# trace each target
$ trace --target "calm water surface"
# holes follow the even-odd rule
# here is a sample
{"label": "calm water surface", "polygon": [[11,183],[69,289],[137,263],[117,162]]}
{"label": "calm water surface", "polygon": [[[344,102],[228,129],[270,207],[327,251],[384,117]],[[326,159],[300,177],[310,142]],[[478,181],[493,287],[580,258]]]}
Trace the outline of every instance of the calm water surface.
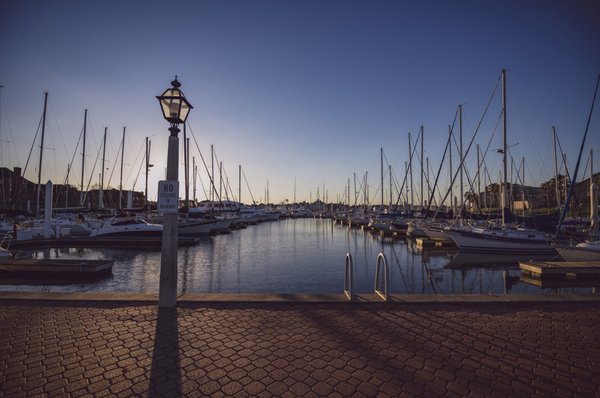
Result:
{"label": "calm water surface", "polygon": [[[520,272],[517,263],[500,265],[496,259],[479,256],[458,255],[453,249],[419,250],[411,241],[383,238],[368,232],[339,225],[325,219],[291,219],[264,223],[230,233],[204,239],[195,246],[180,248],[178,252],[179,293],[341,293],[343,289],[345,254],[351,253],[354,264],[354,290],[358,293],[369,293],[373,291],[377,255],[383,251],[388,261],[391,293],[429,294],[475,293],[480,294],[528,293],[543,294],[570,293],[590,293],[591,289],[578,288],[542,289],[519,281]],[[136,292],[158,292],[161,251],[136,251],[97,249],[62,249],[33,253],[37,257],[63,258],[114,259],[113,275],[95,283],[68,285],[1,285],[0,290],[8,291],[42,290],[47,291]]]}

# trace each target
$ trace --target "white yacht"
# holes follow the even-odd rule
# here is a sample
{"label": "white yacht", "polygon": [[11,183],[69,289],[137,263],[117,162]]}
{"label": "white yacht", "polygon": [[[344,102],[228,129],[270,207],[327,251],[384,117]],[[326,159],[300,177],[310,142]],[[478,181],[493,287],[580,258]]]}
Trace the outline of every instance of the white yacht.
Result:
{"label": "white yacht", "polygon": [[124,236],[153,236],[158,237],[162,236],[163,225],[159,224],[151,224],[143,220],[136,217],[120,217],[116,216],[103,223],[98,227],[93,229],[90,234],[91,237],[98,236],[109,236],[113,237]]}

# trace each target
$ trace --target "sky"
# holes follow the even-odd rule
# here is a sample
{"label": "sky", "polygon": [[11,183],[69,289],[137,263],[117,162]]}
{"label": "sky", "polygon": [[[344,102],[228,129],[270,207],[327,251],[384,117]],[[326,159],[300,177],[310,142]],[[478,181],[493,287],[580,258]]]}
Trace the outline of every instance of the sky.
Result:
{"label": "sky", "polygon": [[[464,145],[466,171],[472,179],[477,172],[476,145],[480,145],[489,182],[500,182],[502,126],[497,124],[502,109],[499,79],[502,69],[507,69],[507,141],[517,170],[525,159],[525,184],[537,186],[554,176],[553,125],[572,174],[575,167],[600,69],[600,4],[596,1],[360,1],[354,0],[288,1],[64,1],[3,0],[0,4],[0,156],[2,167],[22,167],[28,179],[37,182],[40,142],[39,128],[43,107],[43,92],[49,92],[41,181],[65,182],[70,163],[69,184],[80,186],[82,157],[81,137],[85,108],[88,112],[84,186],[99,184],[102,135],[107,127],[105,186],[119,187],[120,147],[125,125],[123,188],[144,191],[145,180],[143,162],[146,136],[151,141],[149,197],[155,200],[158,181],[165,179],[168,127],[156,99],[177,75],[186,98],[194,106],[188,119],[191,154],[198,165],[196,197],[204,200],[213,158],[218,186],[220,161],[233,196],[238,197],[239,165],[243,171],[241,193],[243,203],[265,202],[267,193],[272,203],[325,199],[330,202],[344,200],[350,180],[351,202],[365,198],[365,179],[370,203],[381,203],[381,147],[384,154],[384,203],[389,202],[389,168],[392,172],[392,196],[395,201],[409,162],[409,132],[414,143],[423,125],[424,161],[420,161],[420,143],[413,158],[413,201],[419,203],[421,163],[429,164],[431,185],[441,168],[439,183],[442,196],[449,186],[448,156],[440,167],[448,136],[448,126],[454,124],[454,139],[459,142],[457,107],[461,104]],[[594,110],[577,180],[587,168],[590,150],[596,150],[596,170],[600,170],[600,109]],[[183,198],[183,132],[180,136],[180,193]],[[453,168],[457,169],[457,146],[453,147]],[[464,191],[470,189],[465,175]]]}

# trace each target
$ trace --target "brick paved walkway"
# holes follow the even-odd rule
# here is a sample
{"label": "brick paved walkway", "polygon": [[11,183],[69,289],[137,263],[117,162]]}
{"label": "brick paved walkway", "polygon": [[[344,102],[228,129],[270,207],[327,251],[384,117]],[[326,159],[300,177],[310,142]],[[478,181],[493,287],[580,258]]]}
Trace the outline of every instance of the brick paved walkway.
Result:
{"label": "brick paved walkway", "polygon": [[598,303],[463,304],[235,303],[180,303],[177,310],[158,310],[154,304],[129,302],[73,302],[0,300],[0,396],[145,396],[330,396],[337,397],[360,396],[468,396],[472,397],[507,396],[600,396],[600,307]]}

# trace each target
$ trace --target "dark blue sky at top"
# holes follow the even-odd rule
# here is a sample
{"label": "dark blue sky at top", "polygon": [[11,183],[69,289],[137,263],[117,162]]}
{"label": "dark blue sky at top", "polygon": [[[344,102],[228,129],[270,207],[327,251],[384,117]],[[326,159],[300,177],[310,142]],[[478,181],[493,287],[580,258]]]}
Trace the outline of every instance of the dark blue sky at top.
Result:
{"label": "dark blue sky at top", "polygon": [[[237,189],[237,165],[242,164],[255,197],[263,196],[268,178],[272,202],[291,197],[296,177],[299,199],[315,198],[317,188],[325,184],[331,200],[342,193],[348,178],[368,171],[371,194],[379,185],[379,150],[381,146],[401,183],[408,155],[407,132],[415,137],[421,125],[425,128],[425,154],[437,170],[457,105],[464,104],[464,142],[471,138],[503,67],[508,69],[508,104],[509,138],[515,158],[527,157],[527,177],[533,185],[552,177],[551,128],[555,126],[573,168],[600,68],[600,6],[594,1],[177,1],[6,1],[0,5],[0,81],[2,88],[2,126],[4,162],[23,166],[40,118],[43,91],[48,90],[56,119],[49,129],[56,148],[48,154],[47,178],[62,180],[81,129],[84,107],[89,108],[93,142],[87,166],[91,170],[104,126],[110,127],[112,160],[116,157],[122,126],[126,125],[131,184],[139,166],[135,160],[146,136],[150,136],[154,145],[152,183],[162,178],[167,133],[154,96],[161,93],[176,73],[194,107],[189,120],[205,159],[212,143]],[[498,94],[475,142],[486,147],[501,107]],[[595,114],[586,151],[600,147],[600,118]],[[491,152],[486,162],[495,179],[500,166],[498,156]],[[491,148],[500,147],[500,136],[497,132]]]}

